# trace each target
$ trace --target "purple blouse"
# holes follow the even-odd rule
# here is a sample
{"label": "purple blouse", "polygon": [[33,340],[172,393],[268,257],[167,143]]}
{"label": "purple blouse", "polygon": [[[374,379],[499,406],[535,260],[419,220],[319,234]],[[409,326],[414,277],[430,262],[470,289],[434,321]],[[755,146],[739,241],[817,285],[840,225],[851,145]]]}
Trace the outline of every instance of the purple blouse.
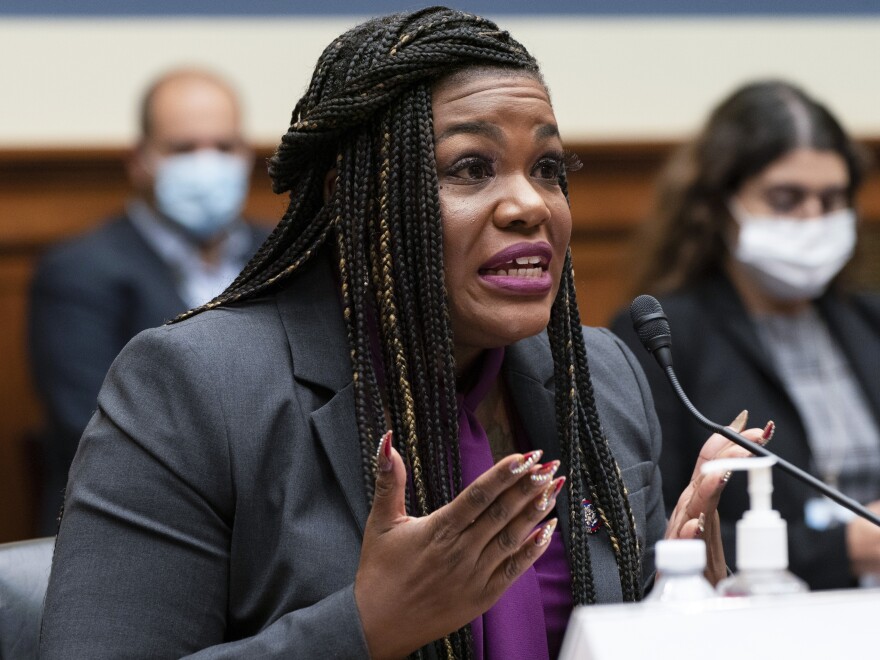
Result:
{"label": "purple blouse", "polygon": [[[572,608],[570,585],[571,579],[567,556],[559,527],[553,533],[548,548],[532,567],[517,580],[491,609],[471,623],[477,660],[557,658]],[[494,464],[488,439],[474,412],[498,376],[504,356],[504,348],[486,350],[479,368],[480,372],[469,392],[458,394],[463,486],[467,486]],[[511,413],[510,421],[521,452],[532,448],[516,414]]]}

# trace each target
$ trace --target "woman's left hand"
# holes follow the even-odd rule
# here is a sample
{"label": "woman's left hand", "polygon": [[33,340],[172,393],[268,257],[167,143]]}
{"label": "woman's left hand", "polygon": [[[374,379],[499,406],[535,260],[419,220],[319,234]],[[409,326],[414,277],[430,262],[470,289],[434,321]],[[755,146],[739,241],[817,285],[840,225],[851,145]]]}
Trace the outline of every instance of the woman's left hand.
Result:
{"label": "woman's left hand", "polygon": [[[701,468],[704,462],[717,459],[752,456],[749,451],[731,442],[718,434],[712,434],[702,447],[689,484],[682,493],[668,521],[665,539],[686,539],[701,538],[705,540],[707,555],[706,578],[714,585],[728,575],[722,544],[717,504],[730,475],[702,475]],[[765,428],[742,431],[747,421],[747,412],[743,411],[728,427],[740,433],[750,440],[763,445],[773,436],[773,423],[769,422]]]}

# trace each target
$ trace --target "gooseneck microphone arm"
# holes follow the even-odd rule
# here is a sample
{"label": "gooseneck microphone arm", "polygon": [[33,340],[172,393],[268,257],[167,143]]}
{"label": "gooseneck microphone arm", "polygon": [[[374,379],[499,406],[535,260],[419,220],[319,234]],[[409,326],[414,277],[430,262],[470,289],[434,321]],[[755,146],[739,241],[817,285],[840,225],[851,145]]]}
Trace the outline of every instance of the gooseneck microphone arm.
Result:
{"label": "gooseneck microphone arm", "polygon": [[687,397],[680,384],[672,366],[668,365],[664,370],[676,394],[694,418],[705,427],[721,435],[756,455],[775,458],[777,467],[817,490],[842,506],[880,527],[880,517],[861,505],[861,504],[829,486],[817,478],[778,456],[761,445],[751,441],[729,428],[713,422],[701,414]]}
{"label": "gooseneck microphone arm", "polygon": [[777,467],[822,493],[832,500],[875,525],[880,526],[880,517],[857,502],[765,448],[729,428],[713,422],[700,413],[689,399],[678,381],[672,364],[671,335],[668,321],[659,302],[651,296],[643,295],[636,298],[631,305],[630,310],[633,326],[646,350],[652,353],[666,374],[674,391],[691,415],[702,425],[712,431],[721,435],[755,455],[775,458]]}

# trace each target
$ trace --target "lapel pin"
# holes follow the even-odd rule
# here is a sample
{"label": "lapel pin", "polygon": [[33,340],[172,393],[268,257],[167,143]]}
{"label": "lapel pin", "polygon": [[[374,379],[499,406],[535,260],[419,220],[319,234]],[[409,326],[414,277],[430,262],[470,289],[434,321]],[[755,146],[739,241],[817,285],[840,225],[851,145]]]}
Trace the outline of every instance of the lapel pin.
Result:
{"label": "lapel pin", "polygon": [[583,499],[582,502],[584,517],[588,533],[595,534],[603,524],[597,512],[595,505],[588,499]]}

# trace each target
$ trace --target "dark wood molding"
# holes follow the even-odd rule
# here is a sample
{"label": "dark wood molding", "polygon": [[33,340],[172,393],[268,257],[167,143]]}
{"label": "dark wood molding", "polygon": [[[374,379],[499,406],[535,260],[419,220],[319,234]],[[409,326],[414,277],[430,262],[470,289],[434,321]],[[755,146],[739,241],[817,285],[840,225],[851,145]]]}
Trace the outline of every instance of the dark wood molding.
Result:
{"label": "dark wood molding", "polygon": [[[4,377],[0,382],[0,542],[33,536],[35,480],[26,438],[42,424],[42,413],[28,374],[25,340],[27,296],[34,265],[41,252],[55,242],[87,230],[120,210],[131,193],[126,173],[127,148],[68,148],[0,149],[0,355],[6,355]],[[593,325],[606,323],[612,313],[625,303],[631,284],[630,249],[635,228],[650,215],[656,176],[678,143],[673,141],[574,143],[568,148],[579,156],[585,166],[570,177],[573,224],[572,246],[582,320]],[[865,229],[861,244],[867,266],[861,278],[880,287],[880,253],[880,172],[873,170],[859,200]],[[264,162],[274,151],[274,145],[262,145],[255,150],[255,165],[246,213],[271,225],[283,214],[288,200],[272,193]],[[880,136],[862,141],[880,164]]]}

